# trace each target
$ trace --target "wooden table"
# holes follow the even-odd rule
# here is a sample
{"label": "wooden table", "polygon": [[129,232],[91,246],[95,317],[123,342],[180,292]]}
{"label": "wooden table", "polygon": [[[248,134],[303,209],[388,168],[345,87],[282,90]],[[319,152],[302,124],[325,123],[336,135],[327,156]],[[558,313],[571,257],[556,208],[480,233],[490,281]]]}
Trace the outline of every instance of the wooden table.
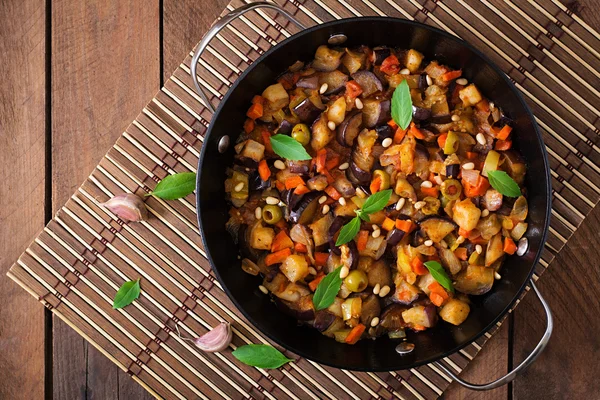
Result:
{"label": "wooden table", "polygon": [[[54,213],[71,195],[130,122],[159,88],[229,1],[168,0],[86,1],[7,0],[0,3],[0,49],[4,57],[3,88],[0,92],[0,164],[6,176],[0,190],[0,273],[0,399],[80,398],[87,399],[150,398],[149,394],[59,319],[54,318],[34,299],[5,276],[6,271]],[[600,208],[596,208],[540,281],[539,288],[549,301],[555,316],[555,331],[549,346],[537,362],[513,384],[485,393],[470,392],[453,383],[444,398],[527,399],[600,398],[600,317],[600,256],[599,241]],[[535,344],[543,331],[544,321],[540,306],[533,296],[529,295],[464,373],[465,378],[479,382],[499,376],[521,361]],[[580,1],[579,15],[595,29],[600,30],[599,0]]]}

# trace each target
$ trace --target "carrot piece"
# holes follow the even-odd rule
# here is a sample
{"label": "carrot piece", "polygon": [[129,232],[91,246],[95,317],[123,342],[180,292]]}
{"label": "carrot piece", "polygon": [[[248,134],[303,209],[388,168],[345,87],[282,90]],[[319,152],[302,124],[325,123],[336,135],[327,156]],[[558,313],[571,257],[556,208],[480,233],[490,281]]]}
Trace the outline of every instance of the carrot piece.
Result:
{"label": "carrot piece", "polygon": [[359,340],[366,328],[366,326],[362,324],[358,324],[353,328],[345,339],[345,343],[350,344],[354,344]]}
{"label": "carrot piece", "polygon": [[358,251],[362,251],[366,249],[369,236],[369,231],[365,230],[360,230],[357,236],[357,247]]}
{"label": "carrot piece", "polygon": [[268,254],[265,258],[265,265],[268,266],[275,264],[281,263],[288,257],[292,254],[291,249],[287,248],[276,252]]}
{"label": "carrot piece", "polygon": [[362,87],[356,81],[352,80],[346,83],[346,94],[349,98],[354,99],[358,97],[363,91]]}
{"label": "carrot piece", "polygon": [[483,99],[474,106],[478,109],[477,110],[484,112],[488,112],[490,111],[489,104],[488,100],[484,99]]}
{"label": "carrot piece", "polygon": [[327,170],[331,170],[335,168],[335,167],[339,165],[339,156],[335,155],[328,160],[326,162],[325,167]]}
{"label": "carrot piece", "polygon": [[285,190],[285,186],[282,182],[278,181],[276,181],[275,184],[277,188],[280,192],[284,190]]}
{"label": "carrot piece", "polygon": [[302,184],[303,185],[298,185],[294,190],[294,194],[299,195],[305,194],[310,192],[311,191],[306,185]]}
{"label": "carrot piece", "polygon": [[294,248],[296,252],[301,253],[307,253],[308,251],[307,246],[301,243],[295,243]]}
{"label": "carrot piece", "polygon": [[248,134],[254,130],[255,124],[254,120],[248,118],[244,123],[244,132]]}
{"label": "carrot piece", "polygon": [[474,152],[468,152],[467,150],[466,155],[467,159],[471,160],[472,161],[478,158],[478,153]]}
{"label": "carrot piece", "polygon": [[405,220],[397,219],[395,223],[395,227],[400,230],[405,231],[403,232],[410,233],[414,229],[414,225],[412,221],[407,219],[408,220]]}
{"label": "carrot piece", "polygon": [[285,185],[286,189],[292,189],[305,184],[304,180],[299,176],[289,176],[285,181]]}
{"label": "carrot piece", "polygon": [[259,104],[264,105],[265,99],[263,96],[259,95],[255,95],[252,100],[251,103],[254,104]]}
{"label": "carrot piece", "polygon": [[316,164],[316,168],[318,173],[322,173],[325,169],[326,167],[326,163],[327,153],[326,149],[322,149],[317,152],[315,164]]}
{"label": "carrot piece", "polygon": [[421,191],[424,195],[436,198],[439,196],[439,187],[437,186],[435,186],[431,188],[421,187]]}
{"label": "carrot piece", "polygon": [[390,55],[382,61],[382,63],[380,67],[380,71],[388,75],[392,75],[398,73],[399,69],[400,70],[398,58],[394,55]]}
{"label": "carrot piece", "polygon": [[443,149],[445,145],[445,143],[447,139],[448,134],[446,133],[442,134],[437,138],[437,140],[438,146]]}
{"label": "carrot piece", "polygon": [[286,220],[284,219],[282,219],[276,223],[275,226],[282,230],[286,230],[287,232],[288,227],[286,225]]}
{"label": "carrot piece", "polygon": [[322,272],[319,272],[313,280],[308,284],[312,292],[316,291],[318,285],[325,276],[326,275]]}
{"label": "carrot piece", "polygon": [[411,262],[411,268],[414,273],[418,275],[425,275],[429,272],[422,261],[417,257],[415,257]]}
{"label": "carrot piece", "polygon": [[415,331],[423,331],[427,329],[425,326],[418,324],[416,324],[411,328]]}
{"label": "carrot piece", "polygon": [[381,178],[380,176],[376,176],[372,181],[370,185],[370,190],[372,194],[373,194],[379,191],[381,187]]}
{"label": "carrot piece", "polygon": [[458,258],[463,261],[465,261],[468,259],[467,254],[467,249],[463,247],[458,247],[454,252],[454,253],[456,256]]}
{"label": "carrot piece", "polygon": [[254,120],[263,116],[263,105],[260,103],[254,103],[249,109],[246,115],[250,118]]}
{"label": "carrot piece", "polygon": [[268,130],[264,129],[261,130],[261,135],[263,143],[267,152],[272,153],[273,153],[272,145],[271,144],[270,140],[271,136]]}
{"label": "carrot piece", "polygon": [[473,238],[469,238],[470,242],[474,244],[479,244],[483,245],[488,243],[488,240],[484,239],[481,235],[478,236]]}
{"label": "carrot piece", "polygon": [[329,257],[329,253],[321,252],[315,252],[314,255],[315,262],[315,266],[325,266]]}
{"label": "carrot piece", "polygon": [[512,141],[508,140],[497,140],[497,142],[495,144],[495,150],[503,151],[508,150],[512,147]]}
{"label": "carrot piece", "polygon": [[386,217],[382,225],[383,229],[387,230],[385,231],[390,231],[394,229],[395,225],[395,224],[394,220],[390,219],[391,218]]}
{"label": "carrot piece", "polygon": [[508,137],[512,130],[512,127],[508,126],[510,125],[505,125],[503,128],[498,131],[495,131],[496,135],[496,138],[500,140],[507,140]]}
{"label": "carrot piece", "polygon": [[459,78],[462,74],[462,70],[454,70],[456,71],[451,71],[444,73],[441,77],[442,80],[446,82]]}
{"label": "carrot piece", "polygon": [[387,124],[394,130],[398,129],[398,125],[396,123],[392,118],[391,120],[389,120]]}
{"label": "carrot piece", "polygon": [[459,235],[465,238],[469,238],[467,237],[469,236],[471,231],[468,231],[464,229],[459,227],[458,234],[459,232]]}
{"label": "carrot piece", "polygon": [[260,177],[262,181],[266,181],[270,178],[271,174],[271,172],[269,168],[265,159],[264,159],[259,162],[258,169]]}
{"label": "carrot piece", "polygon": [[398,144],[401,143],[405,136],[407,132],[407,130],[402,129],[398,127],[395,132],[394,136],[393,141],[394,144]]}
{"label": "carrot piece", "polygon": [[324,190],[327,195],[333,199],[337,201],[338,200],[342,197],[340,193],[332,186],[329,186],[324,189]]}
{"label": "carrot piece", "polygon": [[424,139],[425,137],[423,133],[418,129],[414,123],[415,122],[411,122],[409,130],[409,134],[411,134],[417,139]]}
{"label": "carrot piece", "polygon": [[490,185],[488,179],[482,176],[479,176],[476,185],[472,185],[462,179],[463,190],[464,189],[465,196],[470,198],[484,195]]}
{"label": "carrot piece", "polygon": [[513,240],[510,238],[506,237],[504,241],[503,251],[508,254],[511,255],[515,253],[517,249],[517,247]]}
{"label": "carrot piece", "polygon": [[430,296],[429,297],[432,303],[437,306],[439,307],[443,304],[444,300],[444,298],[439,294],[435,292],[430,292]]}
{"label": "carrot piece", "polygon": [[282,250],[286,248],[292,248],[294,245],[291,239],[287,234],[285,231],[281,230],[275,237],[272,244],[271,251],[273,253]]}

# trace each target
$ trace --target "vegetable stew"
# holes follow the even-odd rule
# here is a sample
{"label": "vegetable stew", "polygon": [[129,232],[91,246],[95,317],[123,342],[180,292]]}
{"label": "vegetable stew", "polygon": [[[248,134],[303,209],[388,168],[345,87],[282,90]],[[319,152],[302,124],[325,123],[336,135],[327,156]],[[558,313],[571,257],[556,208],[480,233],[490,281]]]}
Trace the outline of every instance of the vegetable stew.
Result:
{"label": "vegetable stew", "polygon": [[249,274],[262,277],[261,291],[271,295],[278,308],[340,342],[353,344],[362,339],[387,335],[392,338],[404,338],[406,329],[423,331],[439,322],[460,325],[470,313],[469,296],[486,294],[500,277],[503,259],[517,252],[519,239],[526,233],[528,207],[523,184],[526,171],[525,161],[512,146],[513,122],[457,70],[425,58],[419,51],[382,47],[335,48],[319,46],[311,63],[296,62],[274,83],[252,99],[236,150],[234,164],[228,169],[225,187],[231,206],[227,228],[239,246],[242,269]]}

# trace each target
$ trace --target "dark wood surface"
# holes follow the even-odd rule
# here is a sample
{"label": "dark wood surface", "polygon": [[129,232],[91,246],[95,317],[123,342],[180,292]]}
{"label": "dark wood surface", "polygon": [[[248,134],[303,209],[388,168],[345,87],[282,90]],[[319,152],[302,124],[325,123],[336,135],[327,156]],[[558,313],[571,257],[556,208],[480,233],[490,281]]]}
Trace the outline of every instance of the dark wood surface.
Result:
{"label": "dark wood surface", "polygon": [[[0,398],[23,399],[54,398],[59,399],[134,399],[151,397],[142,388],[60,320],[44,321],[44,310],[34,299],[5,276],[7,270],[56,210],[66,201],[145,104],[175,68],[227,4],[228,0],[205,1],[181,0],[42,1],[38,0],[10,1],[0,1],[0,48],[4,57],[5,84],[0,92],[0,163],[7,174],[1,189],[0,293]],[[600,210],[597,206],[538,284],[555,314],[555,332],[547,349],[538,361],[512,385],[482,393],[465,390],[454,383],[444,395],[445,399],[531,399],[600,398],[600,365],[597,361],[600,355],[600,305],[599,238]],[[481,382],[500,376],[512,365],[518,364],[535,345],[545,324],[538,301],[530,294],[463,374],[464,379]],[[597,13],[598,0],[580,1],[579,15],[596,30],[600,29],[600,19]]]}

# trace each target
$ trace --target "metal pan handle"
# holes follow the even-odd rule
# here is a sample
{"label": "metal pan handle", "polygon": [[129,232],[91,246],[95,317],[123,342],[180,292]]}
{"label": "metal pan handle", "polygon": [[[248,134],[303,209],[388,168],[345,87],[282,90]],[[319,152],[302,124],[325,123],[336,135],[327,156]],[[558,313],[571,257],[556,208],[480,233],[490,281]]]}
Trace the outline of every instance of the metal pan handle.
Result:
{"label": "metal pan handle", "polygon": [[211,40],[227,25],[234,20],[247,12],[256,8],[269,8],[277,11],[301,29],[306,29],[298,20],[287,11],[276,4],[264,1],[257,2],[246,4],[232,11],[221,18],[209,29],[200,42],[195,51],[191,64],[190,72],[194,85],[205,105],[213,114],[216,110],[209,100],[206,94],[199,84],[197,74],[197,65],[200,57]]}
{"label": "metal pan handle", "polygon": [[493,389],[499,387],[512,381],[516,378],[518,374],[525,370],[529,365],[535,361],[547,345],[551,336],[553,329],[553,318],[549,306],[531,279],[530,284],[542,305],[546,314],[547,326],[544,334],[541,339],[533,350],[524,361],[511,371],[497,380],[484,384],[474,384],[463,380],[439,362],[434,362],[435,365],[442,370],[458,383],[468,389],[482,391]]}

